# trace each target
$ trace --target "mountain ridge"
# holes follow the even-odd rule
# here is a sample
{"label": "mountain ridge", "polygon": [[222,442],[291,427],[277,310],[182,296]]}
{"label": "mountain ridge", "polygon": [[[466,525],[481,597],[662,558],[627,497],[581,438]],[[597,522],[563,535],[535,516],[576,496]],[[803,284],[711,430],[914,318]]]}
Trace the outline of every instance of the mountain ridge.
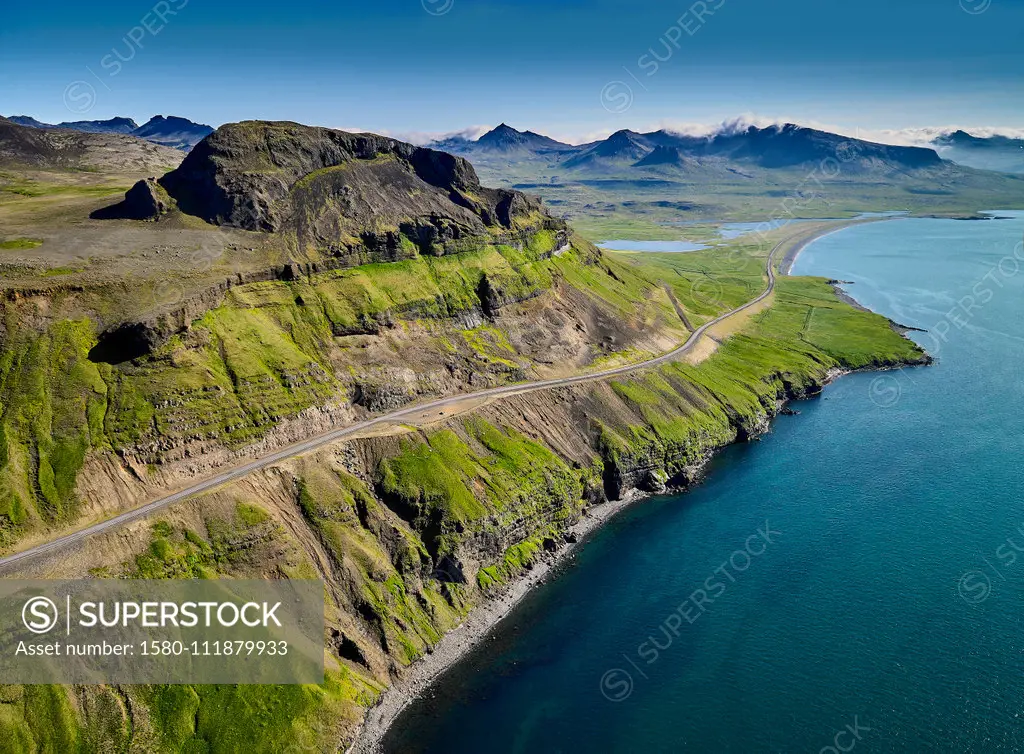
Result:
{"label": "mountain ridge", "polygon": [[1024,174],[1024,139],[998,134],[986,136],[976,136],[963,129],[959,129],[934,138],[931,142],[942,154],[959,163],[976,168],[1016,174]]}
{"label": "mountain ridge", "polygon": [[705,136],[684,135],[664,129],[644,133],[622,129],[601,140],[583,145],[567,145],[531,131],[518,131],[504,123],[474,141],[463,139],[448,141],[444,144],[460,154],[470,155],[484,151],[531,152],[539,155],[555,149],[568,153],[561,166],[569,168],[605,167],[608,160],[629,160],[638,164],[657,147],[670,147],[687,157],[714,157],[755,164],[766,169],[787,168],[836,157],[848,162],[855,159],[865,164],[872,160],[908,168],[930,167],[940,164],[942,159],[935,150],[927,147],[889,145],[840,135],[791,123],[762,127],[751,125],[744,129],[723,131]]}
{"label": "mountain ridge", "polygon": [[137,124],[131,117],[116,117],[104,120],[67,121],[56,124],[45,123],[27,115],[15,115],[6,118],[16,124],[33,128],[47,130],[69,130],[87,133],[112,133],[137,136],[153,143],[185,151],[190,149],[203,138],[214,130],[212,127],[177,116],[155,115],[142,125]]}
{"label": "mountain ridge", "polygon": [[222,126],[199,143],[174,170],[155,180],[140,180],[125,196],[125,201],[96,216],[158,219],[171,205],[213,224],[266,233],[283,233],[294,240],[297,251],[360,262],[397,260],[418,253],[440,255],[468,246],[548,230],[564,230],[564,223],[545,213],[539,200],[512,189],[493,189],[482,186],[472,165],[464,158],[372,134],[360,134],[284,121],[246,121]]}
{"label": "mountain ridge", "polygon": [[127,168],[132,174],[162,172],[177,165],[182,160],[182,152],[127,134],[112,132],[95,132],[58,128],[37,128],[20,124],[10,119],[0,117],[0,163],[4,168],[95,170]]}
{"label": "mountain ridge", "polygon": [[479,148],[484,148],[494,151],[509,152],[519,150],[563,150],[568,151],[576,148],[572,146],[532,131],[519,131],[503,122],[493,129],[483,134],[475,141],[463,140],[468,144],[475,144]]}

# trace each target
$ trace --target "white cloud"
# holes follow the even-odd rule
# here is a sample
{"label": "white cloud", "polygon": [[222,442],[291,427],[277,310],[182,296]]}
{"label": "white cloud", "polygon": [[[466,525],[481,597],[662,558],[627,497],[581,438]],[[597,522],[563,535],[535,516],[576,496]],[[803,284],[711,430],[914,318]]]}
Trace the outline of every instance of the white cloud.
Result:
{"label": "white cloud", "polygon": [[435,141],[458,137],[474,140],[493,128],[492,126],[475,125],[460,130],[443,132],[389,130],[360,128],[356,127],[335,127],[340,130],[352,133],[373,133],[417,145],[425,145]]}

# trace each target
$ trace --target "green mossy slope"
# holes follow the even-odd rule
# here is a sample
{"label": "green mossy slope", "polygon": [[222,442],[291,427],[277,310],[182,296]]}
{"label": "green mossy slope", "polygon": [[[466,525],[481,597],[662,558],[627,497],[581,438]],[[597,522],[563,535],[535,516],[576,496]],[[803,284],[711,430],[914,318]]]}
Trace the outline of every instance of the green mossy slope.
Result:
{"label": "green mossy slope", "polygon": [[[168,510],[128,561],[103,563],[91,572],[97,577],[213,578],[257,575],[279,578],[322,575],[328,586],[325,683],[315,686],[0,687],[0,752],[279,752],[295,744],[313,751],[343,751],[366,710],[393,679],[435,646],[475,605],[561,546],[587,507],[636,489],[655,490],[689,481],[713,450],[763,431],[784,399],[814,394],[836,371],[923,362],[923,353],[881,317],[842,303],[824,279],[781,278],[771,307],[758,313],[702,363],[675,362],[617,379],[498,401],[423,432],[357,441],[288,463],[272,487],[235,485]],[[33,331],[8,323],[1,373],[6,531],[15,532],[19,521],[57,522],[74,513],[73,477],[91,449],[103,451],[150,438],[202,433],[243,444],[289,414],[343,392],[346,376],[329,345],[337,323],[366,323],[413,300],[416,318],[432,305],[451,312],[479,274],[478,259],[447,260],[443,285],[430,276],[413,280],[362,268],[304,282],[247,285],[231,291],[225,304],[201,317],[185,340],[172,341],[155,357],[115,367],[87,360],[96,336],[86,320],[58,320]],[[547,285],[566,284],[587,291],[609,311],[630,312],[630,301],[647,300],[670,261],[597,257],[585,265],[581,251],[526,263]],[[445,352],[462,346],[512,358],[498,322],[437,338]],[[681,260],[674,287],[681,302],[691,288],[692,260]],[[359,274],[374,278],[341,295],[330,292]],[[736,296],[757,288],[753,271],[736,284]],[[697,318],[716,313],[695,301],[685,307]],[[327,313],[344,302],[347,314]]]}

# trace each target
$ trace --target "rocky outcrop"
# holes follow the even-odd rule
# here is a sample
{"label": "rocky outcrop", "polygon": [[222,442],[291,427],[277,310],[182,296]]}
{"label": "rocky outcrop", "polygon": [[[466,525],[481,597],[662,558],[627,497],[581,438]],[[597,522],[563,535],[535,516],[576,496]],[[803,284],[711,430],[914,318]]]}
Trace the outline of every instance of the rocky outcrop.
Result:
{"label": "rocky outcrop", "polygon": [[171,207],[171,203],[165,190],[157,183],[155,178],[148,178],[139,181],[128,190],[123,201],[115,205],[94,211],[90,216],[94,219],[115,219],[113,218],[142,220],[151,219],[156,220],[166,214]]}
{"label": "rocky outcrop", "polygon": [[175,334],[185,332],[193,321],[222,303],[225,293],[233,287],[260,282],[294,280],[304,274],[312,274],[323,269],[329,269],[328,265],[300,265],[295,262],[284,265],[234,275],[189,297],[173,309],[155,312],[148,317],[134,321],[118,323],[102,331],[98,337],[98,343],[90,352],[90,357],[93,361],[116,364],[131,360],[149,354]]}
{"label": "rocky outcrop", "polygon": [[159,181],[182,210],[211,222],[256,231],[294,233],[300,246],[343,255],[361,247],[369,250],[377,261],[391,261],[413,252],[446,253],[484,237],[565,226],[544,213],[538,200],[512,190],[482,188],[471,164],[463,158],[371,134],[358,134],[285,122],[248,121],[223,126],[199,143],[178,167]]}
{"label": "rocky outcrop", "polygon": [[[232,288],[252,283],[275,281],[289,282],[316,276],[332,270],[353,266],[353,259],[346,255],[315,262],[294,262],[233,275],[214,285],[187,297],[173,309],[153,312],[150,316],[130,322],[119,322],[104,329],[99,336],[99,342],[89,355],[95,361],[116,364],[147,355],[174,335],[185,332],[193,321],[222,303],[225,295]],[[543,293],[543,287],[522,291],[521,287],[483,273],[477,288],[479,305],[466,310],[447,313],[465,329],[479,326],[485,317],[493,317],[504,307],[529,300]],[[395,324],[396,318],[431,318],[437,316],[417,303],[371,316],[364,316],[352,325],[332,324],[333,336],[375,335]],[[145,208],[165,206],[165,192],[149,178],[130,190],[131,199],[101,211],[108,217],[116,216],[140,219],[140,211]],[[542,261],[570,247],[570,234],[565,230],[556,232],[551,250],[536,254]],[[8,292],[8,298],[16,297],[17,292]]]}

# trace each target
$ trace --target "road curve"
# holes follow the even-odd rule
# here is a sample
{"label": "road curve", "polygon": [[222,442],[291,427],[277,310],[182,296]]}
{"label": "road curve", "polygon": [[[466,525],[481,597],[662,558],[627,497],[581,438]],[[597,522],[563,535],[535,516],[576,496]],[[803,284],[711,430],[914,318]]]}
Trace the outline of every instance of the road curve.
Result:
{"label": "road curve", "polygon": [[776,254],[783,245],[798,239],[789,237],[777,243],[768,256],[766,266],[768,284],[764,291],[752,300],[703,324],[681,345],[662,355],[646,361],[573,377],[548,379],[493,388],[471,393],[464,393],[408,407],[351,425],[323,433],[280,449],[255,460],[216,475],[189,487],[108,519],[17,553],[0,558],[0,573],[12,570],[13,566],[68,548],[94,535],[116,528],[180,501],[237,479],[253,472],[380,424],[391,424],[408,416],[472,399],[498,397],[603,379],[658,365],[672,360],[692,350],[707,330],[721,322],[758,304],[773,292],[776,282],[774,263]]}

